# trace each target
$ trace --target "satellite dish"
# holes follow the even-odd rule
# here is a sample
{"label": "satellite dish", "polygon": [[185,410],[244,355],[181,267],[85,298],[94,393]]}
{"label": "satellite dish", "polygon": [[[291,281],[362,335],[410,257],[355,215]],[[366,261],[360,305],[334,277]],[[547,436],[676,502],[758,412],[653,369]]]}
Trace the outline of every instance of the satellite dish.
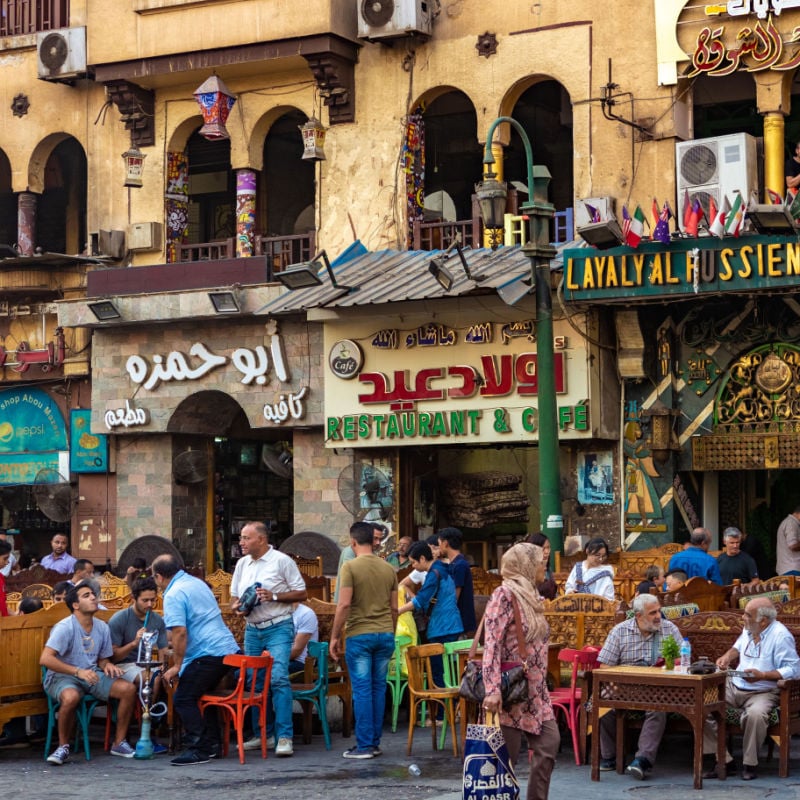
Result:
{"label": "satellite dish", "polygon": [[35,477],[33,487],[33,495],[38,508],[48,518],[57,522],[65,522],[69,520],[72,514],[74,498],[72,488],[69,482],[56,470],[45,468],[38,471]]}
{"label": "satellite dish", "polygon": [[385,473],[367,461],[355,459],[353,463],[341,471],[337,484],[339,498],[345,508],[357,519],[382,521],[393,517],[394,491],[392,482]]}
{"label": "satellite dish", "polygon": [[200,483],[207,480],[209,472],[208,456],[205,450],[185,450],[177,455],[173,460],[173,476],[178,483],[187,484],[193,484]]}
{"label": "satellite dish", "polygon": [[454,202],[449,194],[445,190],[440,190],[424,196],[423,211],[426,220],[433,220],[456,221],[457,217],[456,208]]}
{"label": "satellite dish", "polygon": [[265,444],[262,449],[261,461],[264,468],[279,477],[286,479],[290,478],[293,473],[293,457],[291,451],[285,443],[279,443],[275,445]]}

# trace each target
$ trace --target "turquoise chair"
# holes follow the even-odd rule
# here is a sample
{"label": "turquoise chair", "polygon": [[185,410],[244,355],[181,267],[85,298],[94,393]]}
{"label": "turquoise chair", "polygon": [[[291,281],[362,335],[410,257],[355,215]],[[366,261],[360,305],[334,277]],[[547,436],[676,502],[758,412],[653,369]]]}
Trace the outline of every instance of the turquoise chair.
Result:
{"label": "turquoise chair", "polygon": [[[326,749],[331,750],[331,740],[327,714],[328,684],[329,677],[328,658],[328,643],[309,641],[307,658],[312,659],[316,666],[316,679],[313,683],[293,684],[292,689],[293,699],[299,701],[303,708],[303,735],[305,743],[310,743],[312,726],[312,705],[317,711],[323,732]],[[309,663],[307,659],[306,666],[306,677],[311,677],[308,670]]]}
{"label": "turquoise chair", "polygon": [[405,665],[404,649],[413,644],[412,637],[401,635],[395,637],[394,655],[390,661],[387,680],[391,692],[392,702],[392,732],[396,732],[399,708],[407,686],[407,674],[404,669]]}
{"label": "turquoise chair", "polygon": [[[77,753],[79,741],[82,734],[85,755],[86,761],[90,760],[89,724],[96,707],[104,702],[86,693],[76,708],[76,719],[77,723],[75,743],[73,750]],[[51,751],[53,729],[56,725],[56,715],[60,707],[60,702],[53,700],[49,694],[45,693],[47,698],[48,706],[48,712],[47,735],[45,745],[44,758],[46,760]],[[44,681],[46,670],[42,667],[42,680]]]}
{"label": "turquoise chair", "polygon": [[[459,652],[467,651],[472,647],[473,639],[467,640],[460,640],[452,642],[444,643],[443,666],[443,678],[445,687],[450,688],[455,688],[460,686],[461,680],[461,675],[459,669]],[[447,725],[446,717],[442,722],[442,727],[440,735],[439,750],[444,749]]]}

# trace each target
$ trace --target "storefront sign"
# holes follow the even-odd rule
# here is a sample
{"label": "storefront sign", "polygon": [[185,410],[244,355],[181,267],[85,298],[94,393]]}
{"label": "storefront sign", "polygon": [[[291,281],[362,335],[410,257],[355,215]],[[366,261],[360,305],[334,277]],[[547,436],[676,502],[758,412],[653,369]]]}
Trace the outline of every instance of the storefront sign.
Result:
{"label": "storefront sign", "polygon": [[77,473],[103,473],[108,471],[108,440],[105,434],[91,434],[91,409],[73,409],[70,416],[71,426],[70,451],[70,471]]}
{"label": "storefront sign", "polygon": [[50,397],[42,390],[31,388],[26,390],[14,389],[0,391],[0,453],[32,453],[63,450],[67,449],[66,427],[62,413]]}
{"label": "storefront sign", "polygon": [[25,455],[6,455],[0,456],[0,485],[6,486],[11,485],[26,485],[33,484],[38,473],[44,469],[57,471],[63,475],[66,471],[65,466],[68,459],[68,454],[65,450],[63,453],[54,452]]}
{"label": "storefront sign", "polygon": [[110,430],[115,429],[121,426],[125,428],[143,426],[148,424],[150,417],[149,412],[143,408],[134,406],[130,400],[126,399],[124,407],[115,409],[111,409],[107,411],[104,418],[106,427]]}
{"label": "storefront sign", "polygon": [[777,16],[783,11],[800,7],[800,0],[727,0],[727,2],[709,4],[705,6],[705,15],[714,16],[727,13],[730,17],[746,16],[752,13],[761,19],[766,19],[771,12]]}
{"label": "storefront sign", "polygon": [[[535,326],[530,322],[474,322],[474,317],[460,326],[455,318],[429,325],[380,329],[380,337],[367,320],[325,322],[326,351],[339,347],[347,330],[347,339],[364,347],[364,367],[354,380],[336,380],[329,361],[325,383],[326,444],[331,448],[348,444],[358,447],[422,444],[466,444],[537,441],[539,424],[537,397],[539,389],[539,366],[535,340]],[[554,384],[558,400],[558,425],[564,438],[585,438],[591,435],[590,397],[587,354],[582,340],[575,349],[569,347],[566,322],[555,322]],[[400,346],[389,350],[382,344],[394,337]],[[420,334],[436,344],[420,346]]]}
{"label": "storefront sign", "polygon": [[298,393],[289,393],[288,397],[282,394],[277,402],[273,404],[265,404],[263,411],[264,417],[267,421],[279,425],[289,419],[299,420],[305,416],[305,408],[303,400],[308,391],[308,387],[303,387]]}
{"label": "storefront sign", "polygon": [[363,354],[358,344],[350,340],[345,339],[335,343],[331,349],[329,355],[329,365],[332,373],[337,377],[345,380],[349,380],[355,377],[360,370],[363,364]]}
{"label": "storefront sign", "polygon": [[660,243],[644,245],[635,250],[625,247],[603,250],[588,248],[565,251],[564,298],[575,301],[601,299],[607,300],[729,292],[748,292],[797,286],[800,278],[800,242],[784,237],[749,236],[739,239],[693,239],[673,243],[666,251]]}

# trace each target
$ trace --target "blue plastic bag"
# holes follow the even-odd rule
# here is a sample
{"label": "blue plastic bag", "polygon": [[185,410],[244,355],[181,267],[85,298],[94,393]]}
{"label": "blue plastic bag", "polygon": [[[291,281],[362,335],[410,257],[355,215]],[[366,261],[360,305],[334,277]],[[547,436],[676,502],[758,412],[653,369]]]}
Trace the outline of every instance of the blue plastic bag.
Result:
{"label": "blue plastic bag", "polygon": [[467,733],[464,748],[463,788],[462,800],[520,800],[519,785],[513,770],[503,736],[500,727],[480,724],[469,724],[467,728]]}

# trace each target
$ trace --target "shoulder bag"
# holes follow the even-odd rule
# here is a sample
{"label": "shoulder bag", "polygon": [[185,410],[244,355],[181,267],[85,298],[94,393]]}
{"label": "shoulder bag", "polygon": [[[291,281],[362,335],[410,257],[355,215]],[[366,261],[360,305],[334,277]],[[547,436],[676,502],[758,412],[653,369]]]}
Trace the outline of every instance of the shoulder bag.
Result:
{"label": "shoulder bag", "polygon": [[[484,616],[475,635],[462,676],[459,692],[460,696],[477,704],[482,704],[485,696],[482,661],[475,657],[485,620]],[[502,705],[505,710],[528,699],[527,662],[502,662],[501,667],[501,687]],[[520,657],[525,658],[527,650],[517,599],[511,595]]]}
{"label": "shoulder bag", "polygon": [[425,634],[427,630],[430,619],[437,601],[437,597],[440,583],[440,578],[437,571],[431,567],[434,573],[436,580],[436,587],[433,596],[429,602],[427,610],[418,609],[414,606],[413,615],[417,629],[418,634]]}

